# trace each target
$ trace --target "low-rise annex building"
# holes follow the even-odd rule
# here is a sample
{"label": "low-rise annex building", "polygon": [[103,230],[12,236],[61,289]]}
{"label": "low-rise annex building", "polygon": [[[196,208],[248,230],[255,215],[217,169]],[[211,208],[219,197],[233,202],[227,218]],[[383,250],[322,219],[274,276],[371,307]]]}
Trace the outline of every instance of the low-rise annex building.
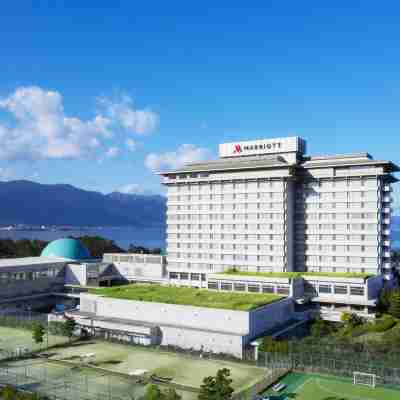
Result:
{"label": "low-rise annex building", "polygon": [[[226,309],[223,301],[213,307],[206,307],[197,305],[196,289],[187,289],[193,292],[193,303],[185,304],[174,304],[174,293],[179,297],[179,292],[186,289],[169,287],[173,296],[168,296],[168,302],[159,302],[114,298],[105,295],[87,294],[81,294],[80,310],[67,311],[67,316],[72,317],[92,335],[136,344],[169,346],[182,349],[205,352],[229,354],[238,358],[243,358],[246,351],[251,351],[251,342],[277,326],[283,325],[295,316],[293,299],[276,296],[255,307],[237,307],[229,305],[231,297],[226,301]],[[246,301],[250,294],[236,294],[241,301]],[[128,286],[129,290],[135,290],[134,286]],[[225,294],[217,294],[220,298]]]}

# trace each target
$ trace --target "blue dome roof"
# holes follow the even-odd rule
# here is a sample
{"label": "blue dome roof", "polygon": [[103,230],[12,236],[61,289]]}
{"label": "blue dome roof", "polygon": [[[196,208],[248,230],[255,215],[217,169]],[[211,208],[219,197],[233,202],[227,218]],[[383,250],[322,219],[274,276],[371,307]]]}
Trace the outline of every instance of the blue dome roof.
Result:
{"label": "blue dome roof", "polygon": [[44,249],[41,254],[42,257],[56,257],[69,259],[76,260],[76,261],[81,260],[90,259],[91,257],[89,250],[79,241],[75,239],[65,238],[67,239],[60,239],[50,242]]}

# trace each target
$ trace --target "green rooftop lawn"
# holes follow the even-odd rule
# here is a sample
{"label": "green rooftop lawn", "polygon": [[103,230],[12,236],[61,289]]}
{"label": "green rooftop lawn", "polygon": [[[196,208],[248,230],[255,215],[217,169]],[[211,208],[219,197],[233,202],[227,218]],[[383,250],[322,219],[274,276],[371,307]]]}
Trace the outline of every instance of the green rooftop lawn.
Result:
{"label": "green rooftop lawn", "polygon": [[368,273],[337,273],[331,272],[333,273],[324,272],[326,273],[318,272],[305,272],[300,274],[303,276],[318,276],[333,277],[346,278],[361,278],[366,279],[375,275]]}
{"label": "green rooftop lawn", "polygon": [[182,305],[186,305],[212,308],[248,311],[284,298],[284,296],[269,294],[232,293],[220,292],[205,289],[201,289],[145,284],[133,284],[129,285],[95,289],[90,289],[89,293],[120,299],[143,301]]}
{"label": "green rooftop lawn", "polygon": [[222,274],[227,275],[248,276],[270,277],[273,278],[297,278],[301,277],[301,273],[297,272],[261,272],[242,271],[232,270],[228,270],[224,272],[222,272]]}
{"label": "green rooftop lawn", "polygon": [[310,272],[270,272],[272,273],[264,272],[257,272],[239,271],[231,269],[233,270],[228,270],[222,273],[227,275],[250,276],[254,276],[276,278],[288,278],[290,279],[299,278],[302,276],[323,276],[327,277],[350,278],[361,278],[365,279],[372,276],[371,274],[361,273],[344,273]]}

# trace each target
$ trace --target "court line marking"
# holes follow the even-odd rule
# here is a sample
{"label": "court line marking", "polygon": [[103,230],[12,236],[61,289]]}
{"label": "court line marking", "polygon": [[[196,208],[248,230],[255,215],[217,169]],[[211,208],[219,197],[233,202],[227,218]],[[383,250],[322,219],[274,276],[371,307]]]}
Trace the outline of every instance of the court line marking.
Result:
{"label": "court line marking", "polygon": [[350,400],[377,400],[372,398],[366,397],[359,397],[345,394],[337,392],[334,391],[325,387],[321,384],[321,379],[319,378],[315,378],[316,383],[317,385],[321,390],[333,395],[341,397],[348,397],[349,399]]}

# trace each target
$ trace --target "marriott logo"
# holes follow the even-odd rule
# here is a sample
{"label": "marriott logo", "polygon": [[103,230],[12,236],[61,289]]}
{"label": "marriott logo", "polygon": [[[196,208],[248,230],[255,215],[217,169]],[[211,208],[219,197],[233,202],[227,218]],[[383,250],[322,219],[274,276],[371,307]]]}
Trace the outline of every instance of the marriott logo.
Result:
{"label": "marriott logo", "polygon": [[282,145],[280,142],[274,142],[270,143],[263,143],[251,145],[246,145],[242,146],[241,144],[235,144],[233,154],[238,154],[243,152],[243,151],[264,150],[276,150],[281,149]]}

